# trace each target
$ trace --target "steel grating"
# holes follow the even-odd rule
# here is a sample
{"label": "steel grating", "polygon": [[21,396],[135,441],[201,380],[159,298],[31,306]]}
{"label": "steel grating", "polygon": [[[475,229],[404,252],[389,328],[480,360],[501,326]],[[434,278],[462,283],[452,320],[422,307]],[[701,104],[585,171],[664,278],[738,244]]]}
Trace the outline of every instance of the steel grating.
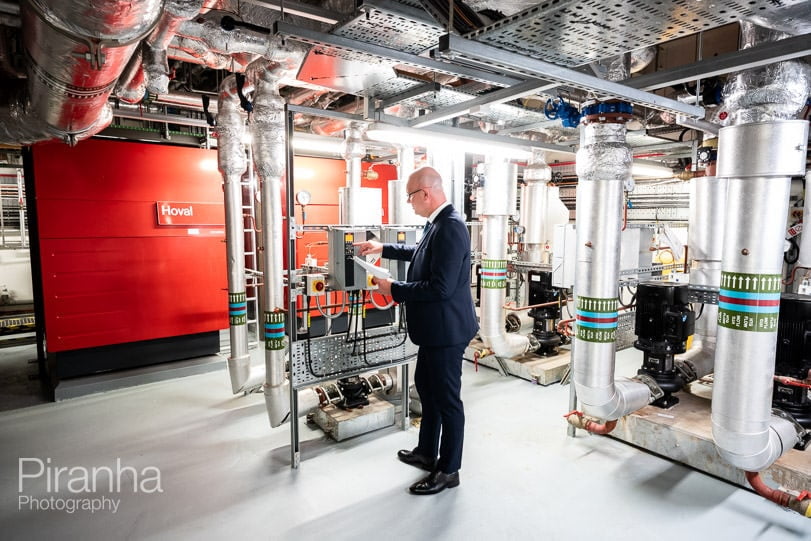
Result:
{"label": "steel grating", "polygon": [[425,19],[419,19],[410,13],[401,13],[401,10],[408,10],[406,6],[398,6],[393,2],[364,2],[360,7],[361,14],[348,22],[333,30],[332,34],[365,43],[374,44],[412,54],[420,54],[428,49],[436,46],[439,38],[444,32],[440,27],[428,21],[427,14],[422,13]]}
{"label": "steel grating", "polygon": [[785,7],[801,4],[806,0],[715,0],[711,1],[683,0],[611,0],[607,1],[589,0],[551,0],[532,7],[465,35],[470,39],[560,65],[572,67],[620,54],[635,49],[732,23],[748,17],[774,13]]}

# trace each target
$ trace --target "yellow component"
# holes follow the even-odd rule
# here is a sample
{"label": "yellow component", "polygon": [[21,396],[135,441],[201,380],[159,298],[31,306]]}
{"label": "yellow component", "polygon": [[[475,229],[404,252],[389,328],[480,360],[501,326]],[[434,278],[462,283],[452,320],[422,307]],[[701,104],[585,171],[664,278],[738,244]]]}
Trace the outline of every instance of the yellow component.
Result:
{"label": "yellow component", "polygon": [[367,274],[367,288],[372,289],[377,289],[378,287],[377,285],[373,283],[374,276],[370,274]]}
{"label": "yellow component", "polygon": [[693,339],[694,335],[690,335],[687,340],[686,343],[686,349],[689,350],[692,348]]}

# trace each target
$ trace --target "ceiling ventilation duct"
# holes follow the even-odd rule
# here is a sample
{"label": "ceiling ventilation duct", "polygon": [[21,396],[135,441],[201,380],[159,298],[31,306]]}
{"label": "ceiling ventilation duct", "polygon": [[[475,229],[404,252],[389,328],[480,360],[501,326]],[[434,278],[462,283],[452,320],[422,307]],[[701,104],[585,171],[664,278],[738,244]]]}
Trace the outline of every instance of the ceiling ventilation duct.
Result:
{"label": "ceiling ventilation duct", "polygon": [[23,39],[28,75],[26,93],[17,100],[0,109],[0,142],[29,144],[33,142],[59,138],[71,145],[100,131],[111,121],[112,115],[107,100],[116,82],[138,44],[153,28],[161,11],[161,0],[92,2],[82,1],[30,0],[22,4]]}

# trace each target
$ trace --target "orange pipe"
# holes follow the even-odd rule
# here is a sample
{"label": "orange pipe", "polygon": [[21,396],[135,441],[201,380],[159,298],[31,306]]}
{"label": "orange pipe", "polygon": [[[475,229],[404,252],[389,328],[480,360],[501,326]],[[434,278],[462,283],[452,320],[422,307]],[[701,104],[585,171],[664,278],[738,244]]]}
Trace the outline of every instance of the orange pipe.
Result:
{"label": "orange pipe", "polygon": [[807,491],[802,491],[798,497],[781,490],[771,488],[761,479],[758,472],[745,472],[746,478],[749,483],[756,492],[763,497],[779,505],[793,510],[806,517],[811,518],[811,494]]}

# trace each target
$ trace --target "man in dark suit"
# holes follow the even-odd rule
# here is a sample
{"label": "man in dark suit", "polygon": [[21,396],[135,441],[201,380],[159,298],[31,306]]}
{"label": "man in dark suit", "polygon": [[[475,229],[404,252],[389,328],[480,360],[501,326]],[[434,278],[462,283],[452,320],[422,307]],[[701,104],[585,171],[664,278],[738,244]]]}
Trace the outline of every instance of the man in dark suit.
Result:
{"label": "man in dark suit", "polygon": [[419,348],[415,376],[415,383],[422,405],[422,416],[417,447],[412,450],[400,450],[398,454],[399,460],[432,472],[409,488],[412,494],[435,494],[447,488],[458,486],[463,444],[464,422],[463,404],[460,397],[462,356],[466,346],[478,330],[478,326],[470,290],[470,238],[465,223],[458,212],[447,201],[438,171],[425,166],[411,174],[406,185],[407,197],[417,214],[430,220],[420,242],[414,246],[387,244],[371,241],[359,243],[361,256],[380,252],[384,258],[410,261],[406,282],[376,279],[380,292],[405,305],[409,337]]}

